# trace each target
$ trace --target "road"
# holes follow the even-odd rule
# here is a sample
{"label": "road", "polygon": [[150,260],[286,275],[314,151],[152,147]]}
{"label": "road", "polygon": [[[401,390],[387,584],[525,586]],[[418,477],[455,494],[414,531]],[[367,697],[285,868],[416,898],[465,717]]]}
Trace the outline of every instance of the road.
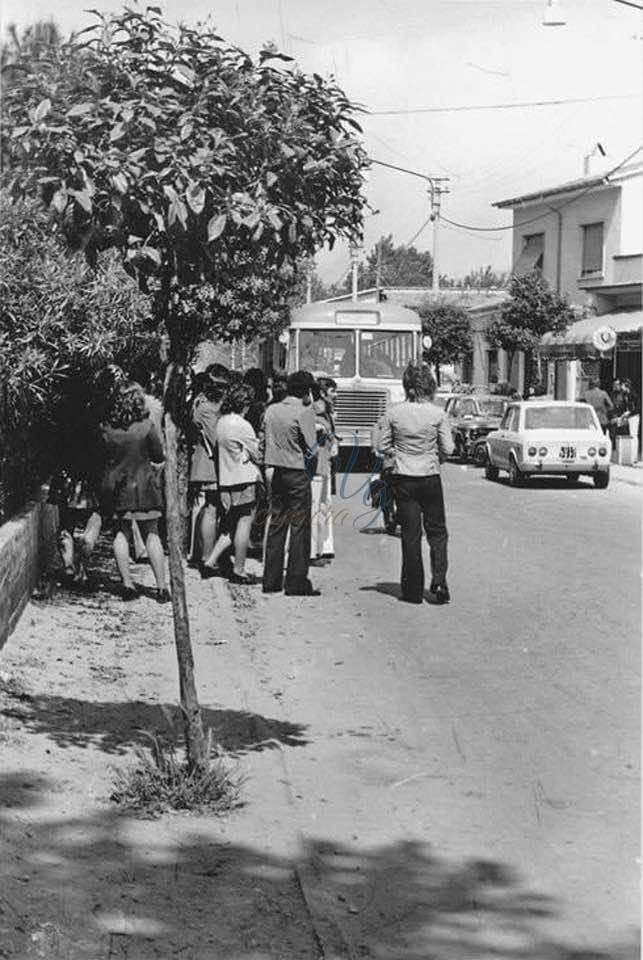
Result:
{"label": "road", "polygon": [[449,584],[453,600],[448,607],[414,606],[398,602],[399,540],[374,527],[360,533],[351,523],[366,510],[355,492],[367,477],[354,474],[336,501],[336,560],[329,568],[311,571],[323,594],[318,600],[257,595],[252,620],[258,682],[272,688],[286,719],[307,726],[308,745],[284,751],[295,817],[317,867],[317,882],[355,956],[448,960],[629,957],[639,919],[640,489],[615,481],[607,491],[540,480],[521,488],[486,481],[477,468],[448,464],[444,474],[450,541]]}

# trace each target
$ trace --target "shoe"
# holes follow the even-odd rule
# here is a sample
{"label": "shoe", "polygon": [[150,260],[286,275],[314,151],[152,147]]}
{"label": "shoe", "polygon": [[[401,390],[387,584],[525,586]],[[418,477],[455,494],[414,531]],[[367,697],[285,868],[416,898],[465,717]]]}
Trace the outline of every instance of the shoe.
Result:
{"label": "shoe", "polygon": [[229,582],[234,584],[249,585],[253,584],[256,581],[248,575],[244,574],[238,574],[233,571],[228,578]]}
{"label": "shoe", "polygon": [[312,597],[316,597],[321,595],[321,591],[312,587],[312,585],[303,590],[297,591],[284,590],[286,596],[295,596]]}
{"label": "shoe", "polygon": [[121,594],[121,599],[127,602],[135,600],[139,598],[139,593],[136,587],[123,587]]}
{"label": "shoe", "polygon": [[314,558],[309,561],[309,567],[323,567],[327,566],[329,561],[325,560],[319,556],[318,558]]}
{"label": "shoe", "polygon": [[423,604],[423,598],[421,597],[418,598],[402,595],[399,598],[400,601],[409,603],[418,604]]}
{"label": "shoe", "polygon": [[335,554],[331,552],[327,553],[323,553],[321,558],[324,560],[329,560],[329,561],[335,558]]}
{"label": "shoe", "polygon": [[262,593],[266,594],[270,594],[281,593],[283,589],[282,587],[266,587],[265,584],[262,588]]}
{"label": "shoe", "polygon": [[159,588],[156,592],[155,598],[158,604],[163,604],[171,602],[171,596],[169,592],[166,588]]}
{"label": "shoe", "polygon": [[445,584],[441,584],[437,585],[432,585],[427,596],[427,603],[435,605],[442,605],[450,602],[450,594],[448,588]]}
{"label": "shoe", "polygon": [[203,563],[199,563],[199,572],[202,580],[206,580],[215,577],[223,577],[224,573],[218,565],[213,566]]}

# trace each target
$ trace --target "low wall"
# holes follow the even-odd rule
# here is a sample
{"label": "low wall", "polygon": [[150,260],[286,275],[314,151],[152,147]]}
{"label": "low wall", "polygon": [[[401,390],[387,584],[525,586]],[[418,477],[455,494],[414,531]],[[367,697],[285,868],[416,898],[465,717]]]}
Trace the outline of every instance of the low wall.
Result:
{"label": "low wall", "polygon": [[38,580],[40,574],[51,562],[55,553],[57,526],[57,508],[47,503],[48,488],[42,487],[35,498],[27,504],[24,510],[0,527],[0,650],[14,628]]}

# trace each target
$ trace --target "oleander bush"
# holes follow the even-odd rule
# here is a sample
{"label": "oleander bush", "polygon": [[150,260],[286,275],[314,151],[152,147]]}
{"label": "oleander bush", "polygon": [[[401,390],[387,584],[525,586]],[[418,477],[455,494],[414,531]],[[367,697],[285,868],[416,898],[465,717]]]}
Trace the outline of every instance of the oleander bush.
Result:
{"label": "oleander bush", "polygon": [[104,254],[96,270],[89,269],[81,253],[70,254],[64,250],[55,224],[36,200],[12,201],[6,191],[0,191],[0,522],[23,504],[37,483],[53,471],[66,466],[84,451],[73,448],[85,421],[92,416],[90,405],[95,374],[109,362],[129,368],[158,365],[158,340],[150,324],[149,303],[112,255]]}

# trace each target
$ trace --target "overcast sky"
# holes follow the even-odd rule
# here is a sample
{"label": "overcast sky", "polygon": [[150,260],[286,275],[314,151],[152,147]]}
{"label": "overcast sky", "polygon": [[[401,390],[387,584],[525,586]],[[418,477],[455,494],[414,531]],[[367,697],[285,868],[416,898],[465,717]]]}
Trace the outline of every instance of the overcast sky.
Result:
{"label": "overcast sky", "polygon": [[[565,26],[544,27],[545,0],[228,0],[208,1],[150,0],[161,4],[167,20],[195,22],[210,15],[222,36],[254,53],[268,39],[295,57],[303,70],[334,74],[348,96],[371,112],[362,117],[366,147],[372,158],[427,174],[450,177],[449,195],[442,199],[444,216],[465,225],[496,227],[510,224],[510,213],[490,207],[496,201],[583,176],[583,159],[599,141],[607,151],[607,165],[614,166],[643,142],[641,101],[643,18],[637,11],[615,0],[563,0],[558,5],[567,21]],[[376,166],[370,172],[367,193],[371,204],[379,213],[368,218],[365,231],[367,251],[382,234],[392,233],[396,244],[407,243],[427,220],[430,202],[422,180]],[[488,264],[502,271],[510,268],[510,232],[470,232],[442,223],[440,235],[440,271],[462,277],[469,269]],[[3,25],[14,22],[21,26],[52,15],[65,32],[88,25],[92,17],[82,10],[90,5],[102,11],[119,9],[114,0],[2,0]],[[348,252],[342,247],[319,257],[318,270],[326,281],[340,280],[348,268]],[[420,249],[432,249],[432,227],[428,225],[414,243]],[[507,107],[498,106],[555,100],[576,101],[554,105]]]}

